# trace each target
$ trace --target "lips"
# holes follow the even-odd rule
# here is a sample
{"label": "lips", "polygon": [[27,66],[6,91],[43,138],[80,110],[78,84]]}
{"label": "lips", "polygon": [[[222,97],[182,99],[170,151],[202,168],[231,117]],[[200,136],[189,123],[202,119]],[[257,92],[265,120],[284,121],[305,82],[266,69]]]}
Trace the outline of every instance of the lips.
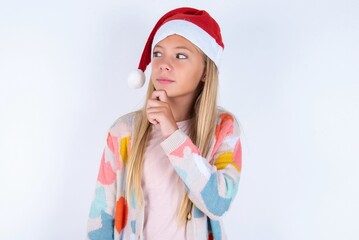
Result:
{"label": "lips", "polygon": [[169,84],[174,82],[175,81],[168,79],[164,78],[160,78],[156,80],[161,84]]}

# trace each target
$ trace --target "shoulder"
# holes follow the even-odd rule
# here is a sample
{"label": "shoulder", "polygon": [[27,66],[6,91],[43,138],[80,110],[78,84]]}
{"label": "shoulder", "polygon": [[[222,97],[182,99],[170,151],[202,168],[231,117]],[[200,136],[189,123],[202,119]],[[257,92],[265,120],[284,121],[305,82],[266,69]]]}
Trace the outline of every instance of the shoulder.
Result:
{"label": "shoulder", "polygon": [[216,135],[220,133],[218,132],[226,132],[230,134],[231,133],[235,132],[239,132],[239,125],[237,119],[234,114],[230,112],[222,107],[218,107],[217,110],[217,116],[216,131]]}
{"label": "shoulder", "polygon": [[231,122],[238,125],[238,122],[236,116],[234,114],[227,110],[222,107],[217,107],[217,124],[220,124],[226,122]]}
{"label": "shoulder", "polygon": [[109,133],[114,136],[120,137],[123,136],[130,136],[133,130],[135,123],[136,117],[139,115],[139,111],[135,111],[137,112],[131,112],[122,116],[115,120],[113,124],[111,125],[109,129]]}

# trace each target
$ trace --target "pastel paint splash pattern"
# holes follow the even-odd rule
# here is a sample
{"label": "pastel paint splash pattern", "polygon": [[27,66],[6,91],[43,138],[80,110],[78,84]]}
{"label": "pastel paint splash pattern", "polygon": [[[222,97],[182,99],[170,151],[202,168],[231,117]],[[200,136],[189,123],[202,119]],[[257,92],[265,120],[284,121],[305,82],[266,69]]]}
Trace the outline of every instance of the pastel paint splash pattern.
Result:
{"label": "pastel paint splash pattern", "polygon": [[102,226],[98,229],[94,231],[89,232],[89,234],[88,235],[90,240],[109,239],[113,239],[114,234],[113,227],[113,217],[109,214],[108,214],[104,211],[102,211],[101,216],[101,224]]}
{"label": "pastel paint splash pattern", "polygon": [[107,207],[107,205],[105,197],[105,191],[104,187],[98,187],[95,192],[95,200],[93,201],[91,205],[90,216],[92,218],[96,218],[100,216],[101,214],[102,209],[106,209]]}
{"label": "pastel paint splash pattern", "polygon": [[120,144],[118,138],[114,136],[109,133],[108,132],[107,141],[107,145],[111,153],[116,155],[115,156],[115,171],[119,170],[119,169],[121,166],[120,158],[118,154],[116,154],[118,151],[119,146]]}
{"label": "pastel paint splash pattern", "polygon": [[204,200],[206,207],[209,211],[215,215],[220,216],[224,214],[228,209],[231,200],[232,199],[228,198],[221,197],[218,191],[218,187],[217,176],[216,174],[213,174],[205,187],[202,191],[201,194]]}
{"label": "pastel paint splash pattern", "polygon": [[111,164],[110,162],[106,162],[105,157],[105,153],[103,153],[100,165],[100,168],[98,177],[98,181],[105,185],[107,185],[112,183],[115,181],[116,175],[112,168]]}
{"label": "pastel paint splash pattern", "polygon": [[195,145],[194,145],[190,139],[187,139],[184,143],[179,146],[178,149],[177,149],[170,154],[179,157],[183,157],[186,152],[188,153],[187,149],[192,153],[194,153],[200,155],[199,151]]}
{"label": "pastel paint splash pattern", "polygon": [[115,223],[116,230],[120,233],[123,230],[127,223],[128,212],[128,208],[127,203],[124,197],[120,197],[116,204]]}
{"label": "pastel paint splash pattern", "polygon": [[[188,229],[197,229],[189,233],[191,239],[210,239],[220,240],[225,239],[222,217],[229,208],[237,192],[242,165],[242,150],[239,127],[233,115],[218,108],[218,118],[208,159],[202,155],[190,138],[179,129],[160,144],[173,167],[184,183],[189,196],[193,203],[191,220],[187,221]],[[112,126],[109,131],[105,148],[101,160],[94,198],[91,206],[88,224],[87,240],[119,240],[138,239],[142,234],[142,228],[144,209],[140,208],[134,195],[130,193],[130,201],[125,199],[126,180],[126,170],[131,141],[132,131],[135,121],[136,113],[132,113],[119,118]]]}
{"label": "pastel paint splash pattern", "polygon": [[128,157],[129,147],[130,137],[128,136],[129,137],[125,137],[121,139],[120,144],[120,153],[124,166],[126,165]]}

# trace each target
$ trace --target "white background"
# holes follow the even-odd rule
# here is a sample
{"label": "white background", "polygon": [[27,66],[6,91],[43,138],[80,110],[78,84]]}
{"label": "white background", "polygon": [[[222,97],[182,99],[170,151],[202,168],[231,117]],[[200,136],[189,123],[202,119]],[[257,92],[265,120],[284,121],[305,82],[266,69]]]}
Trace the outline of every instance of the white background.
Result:
{"label": "white background", "polygon": [[225,219],[226,228],[229,239],[256,240],[276,240],[359,239],[359,156],[358,151],[359,93],[359,2],[355,0],[264,0],[212,1],[208,0],[136,1],[105,0],[19,1],[0,2],[0,239],[7,240],[83,239],[85,233],[86,223],[107,130],[117,117],[141,107],[144,99],[144,90],[130,90],[126,83],[127,74],[137,66],[142,49],[150,31],[159,17],[172,8],[186,5],[208,10],[220,23],[225,44],[225,51],[220,78],[220,104],[236,115],[242,125],[244,154],[242,176],[238,194]]}

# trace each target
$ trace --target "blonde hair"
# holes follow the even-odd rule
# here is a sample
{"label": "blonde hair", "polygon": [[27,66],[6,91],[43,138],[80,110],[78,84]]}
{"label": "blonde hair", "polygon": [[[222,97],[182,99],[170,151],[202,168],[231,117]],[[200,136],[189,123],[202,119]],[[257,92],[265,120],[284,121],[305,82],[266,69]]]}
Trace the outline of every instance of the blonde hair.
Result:
{"label": "blonde hair", "polygon": [[[202,155],[202,156],[206,157],[209,151],[212,137],[214,133],[217,116],[217,102],[218,80],[218,71],[216,66],[213,61],[204,55],[205,66],[204,73],[205,81],[200,83],[198,87],[198,95],[194,102],[191,114],[192,120],[189,131],[189,136],[193,142],[198,148]],[[150,124],[147,118],[145,105],[142,109],[136,112],[135,129],[133,136],[133,140],[128,161],[127,174],[126,195],[127,199],[130,199],[132,194],[135,194],[136,200],[142,206],[142,200],[141,184],[143,164],[143,159],[147,141],[150,131]],[[178,217],[180,223],[185,223],[190,213],[192,207],[192,203],[188,196],[188,193],[185,189],[185,193],[180,205]],[[150,98],[154,89],[153,85],[150,81],[147,91],[146,99]]]}

